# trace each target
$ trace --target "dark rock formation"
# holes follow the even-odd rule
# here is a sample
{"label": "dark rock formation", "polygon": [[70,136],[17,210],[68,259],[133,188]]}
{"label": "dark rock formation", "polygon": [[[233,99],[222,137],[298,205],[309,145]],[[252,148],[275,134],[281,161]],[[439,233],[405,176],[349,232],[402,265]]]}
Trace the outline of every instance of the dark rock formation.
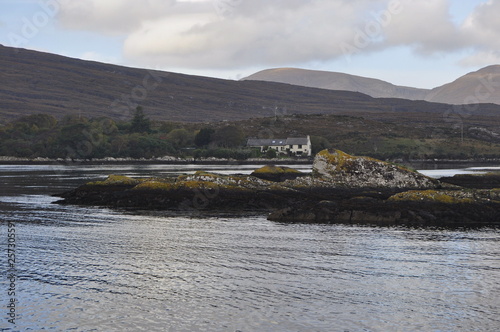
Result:
{"label": "dark rock formation", "polygon": [[289,167],[269,165],[260,168],[252,172],[251,175],[258,178],[270,181],[277,182],[282,182],[286,180],[293,180],[299,177],[307,176],[307,174],[301,172]]}
{"label": "dark rock formation", "polygon": [[269,211],[278,207],[284,207],[293,202],[307,199],[304,195],[292,189],[275,185],[274,182],[260,179],[252,176],[236,175],[222,175],[203,172],[198,172],[192,175],[182,175],[176,178],[155,178],[138,180],[122,176],[111,175],[104,181],[91,182],[58,196],[65,198],[57,203],[63,204],[78,204],[143,209],[177,210],[184,211],[192,210],[251,211]]}
{"label": "dark rock formation", "polygon": [[284,167],[266,166],[249,175],[222,175],[203,172],[171,178],[133,179],[121,176],[110,176],[105,181],[91,182],[64,194],[62,204],[82,204],[141,209],[153,209],[187,211],[251,211],[272,212],[268,219],[283,222],[331,223],[357,223],[382,225],[451,226],[455,227],[500,226],[500,190],[464,190],[448,184],[448,189],[443,189],[440,182],[405,168],[370,158],[350,156],[340,151],[330,151],[324,150],[315,157],[313,172],[309,175]]}
{"label": "dark rock formation", "polygon": [[500,173],[490,173],[486,174],[459,174],[452,177],[444,177],[439,180],[443,182],[467,188],[490,189],[496,188],[500,188]]}
{"label": "dark rock formation", "polygon": [[387,225],[431,226],[446,227],[467,227],[500,226],[500,201],[488,199],[487,197],[499,197],[497,192],[484,191],[470,192],[466,195],[472,198],[460,198],[464,195],[461,190],[454,193],[435,191],[413,191],[410,195],[406,192],[393,196],[387,200],[380,200],[368,198],[355,198],[339,201],[323,201],[310,204],[304,204],[275,211],[270,214],[269,220],[282,222],[362,224]]}

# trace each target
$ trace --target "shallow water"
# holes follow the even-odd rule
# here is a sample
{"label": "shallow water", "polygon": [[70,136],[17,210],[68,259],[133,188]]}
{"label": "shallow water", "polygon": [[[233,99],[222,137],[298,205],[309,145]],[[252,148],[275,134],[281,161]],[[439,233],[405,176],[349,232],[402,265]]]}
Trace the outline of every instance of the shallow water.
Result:
{"label": "shallow water", "polygon": [[[265,216],[177,216],[161,212],[133,212],[98,208],[54,205],[50,194],[63,191],[90,179],[99,178],[111,173],[144,176],[175,174],[186,170],[185,166],[104,166],[0,166],[0,217],[0,266],[7,266],[7,221],[14,225],[16,236],[15,286],[16,290],[16,326],[7,321],[9,281],[6,272],[2,272],[1,285],[0,327],[10,331],[68,330],[81,331],[427,331],[496,331],[499,325],[500,231],[491,229],[473,230],[441,230],[332,225],[281,224],[267,221]],[[248,172],[235,166],[230,168],[218,166],[220,172]]]}

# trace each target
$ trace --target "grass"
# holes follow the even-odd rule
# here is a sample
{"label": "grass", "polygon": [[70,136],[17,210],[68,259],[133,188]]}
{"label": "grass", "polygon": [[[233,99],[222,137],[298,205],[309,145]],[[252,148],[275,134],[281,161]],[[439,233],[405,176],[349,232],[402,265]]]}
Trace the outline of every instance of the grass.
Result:
{"label": "grass", "polygon": [[136,179],[125,176],[119,175],[109,175],[106,180],[102,181],[89,182],[87,185],[96,185],[100,186],[113,185],[136,185],[140,183],[145,180]]}
{"label": "grass", "polygon": [[265,166],[260,168],[253,171],[253,173],[258,174],[268,173],[275,174],[299,174],[303,173],[299,171],[289,167],[276,166],[272,165],[267,165]]}
{"label": "grass", "polygon": [[434,190],[413,190],[394,195],[389,198],[389,201],[429,201],[449,204],[466,203],[473,203],[473,199],[466,197],[459,197],[453,196],[446,192]]}

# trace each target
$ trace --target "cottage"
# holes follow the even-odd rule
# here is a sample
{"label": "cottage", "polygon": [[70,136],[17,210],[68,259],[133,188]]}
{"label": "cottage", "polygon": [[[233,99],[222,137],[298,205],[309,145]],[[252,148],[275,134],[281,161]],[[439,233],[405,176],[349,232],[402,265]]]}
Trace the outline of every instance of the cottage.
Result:
{"label": "cottage", "polygon": [[272,139],[265,139],[249,138],[247,141],[247,147],[260,148],[260,152],[266,152],[270,149],[276,150],[277,154],[289,154],[297,156],[311,156],[311,143],[310,136],[300,138],[290,138],[282,139],[278,138]]}

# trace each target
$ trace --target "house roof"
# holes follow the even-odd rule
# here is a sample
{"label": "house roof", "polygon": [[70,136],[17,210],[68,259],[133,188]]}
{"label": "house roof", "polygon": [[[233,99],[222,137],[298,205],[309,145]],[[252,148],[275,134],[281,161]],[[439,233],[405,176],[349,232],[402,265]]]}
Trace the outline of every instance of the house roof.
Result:
{"label": "house roof", "polygon": [[247,140],[247,146],[275,146],[298,145],[307,145],[309,141],[307,137],[303,137],[305,138],[289,138],[285,139],[281,138],[267,139],[263,139],[251,138]]}
{"label": "house roof", "polygon": [[308,138],[306,137],[304,138],[287,138],[286,143],[288,145],[307,145],[308,143]]}
{"label": "house roof", "polygon": [[282,139],[278,138],[274,139],[263,139],[249,138],[247,142],[247,146],[283,146],[287,145],[286,141],[288,140],[286,139]]}

